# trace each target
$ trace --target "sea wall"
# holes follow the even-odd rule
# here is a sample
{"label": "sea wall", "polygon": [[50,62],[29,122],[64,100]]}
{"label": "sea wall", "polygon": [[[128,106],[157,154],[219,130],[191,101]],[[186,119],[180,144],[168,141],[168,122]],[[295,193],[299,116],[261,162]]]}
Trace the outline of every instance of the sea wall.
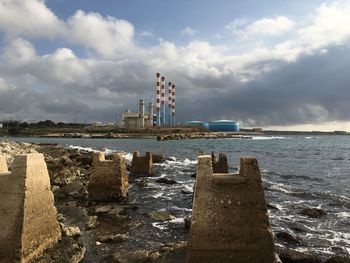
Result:
{"label": "sea wall", "polygon": [[203,155],[198,157],[198,163],[193,204],[192,219],[188,249],[187,260],[188,263],[218,262],[223,263],[227,262],[244,263],[248,262],[253,263],[268,263],[277,262],[272,234],[270,226],[260,172],[257,160],[252,157],[242,157],[240,160],[240,171],[238,175],[230,174],[214,174],[210,155]]}
{"label": "sea wall", "polygon": [[11,173],[1,173],[0,176],[0,230],[0,262],[29,262],[41,255],[44,250],[57,243],[61,236],[61,232],[57,220],[57,212],[54,203],[54,198],[50,188],[50,181],[45,161],[42,154],[28,154],[15,156],[11,170]]}
{"label": "sea wall", "polygon": [[92,169],[88,187],[89,196],[91,200],[98,201],[119,201],[127,198],[128,192],[128,180],[126,170],[126,163],[125,159],[121,153],[115,153],[112,160],[105,160],[105,154],[101,152],[97,153],[94,153],[92,163]]}

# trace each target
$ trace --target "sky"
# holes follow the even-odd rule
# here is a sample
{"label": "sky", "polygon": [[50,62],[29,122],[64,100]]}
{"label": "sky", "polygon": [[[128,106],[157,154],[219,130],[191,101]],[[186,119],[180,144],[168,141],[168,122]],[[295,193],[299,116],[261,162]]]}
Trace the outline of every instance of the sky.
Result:
{"label": "sky", "polygon": [[136,0],[132,1],[114,0],[0,0],[0,119],[13,119],[27,121],[47,120],[73,122],[113,122],[126,109],[137,110],[138,100],[142,98],[147,102],[155,100],[155,74],[159,72],[176,85],[176,111],[177,121],[232,119],[240,122],[242,127],[260,127],[284,130],[350,130],[350,0],[337,1],[297,0],[274,1],[242,0],[233,1],[221,0],[180,0],[176,1],[156,0]]}

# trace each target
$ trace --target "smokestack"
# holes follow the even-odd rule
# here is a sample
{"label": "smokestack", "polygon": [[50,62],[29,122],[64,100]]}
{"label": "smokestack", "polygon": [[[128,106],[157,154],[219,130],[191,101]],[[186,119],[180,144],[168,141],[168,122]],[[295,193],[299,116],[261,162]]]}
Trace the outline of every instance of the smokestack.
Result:
{"label": "smokestack", "polygon": [[165,78],[166,77],[162,76],[161,81],[162,81],[161,86],[161,112],[162,117],[161,122],[162,126],[166,124],[165,119]]}
{"label": "smokestack", "polygon": [[159,127],[161,125],[160,120],[160,73],[157,73],[156,76],[157,80],[156,85],[156,108],[157,118],[156,125]]}
{"label": "smokestack", "polygon": [[139,104],[139,114],[140,128],[144,128],[145,127],[144,118],[144,100],[142,99],[140,99]]}
{"label": "smokestack", "polygon": [[152,127],[153,127],[153,104],[154,103],[150,102],[148,107],[149,119],[149,126]]}
{"label": "smokestack", "polygon": [[175,85],[172,85],[172,122],[174,126],[175,124]]}
{"label": "smokestack", "polygon": [[172,110],[172,84],[170,81],[168,84],[168,124],[171,125],[172,125],[172,116],[171,118],[172,112],[171,114]]}

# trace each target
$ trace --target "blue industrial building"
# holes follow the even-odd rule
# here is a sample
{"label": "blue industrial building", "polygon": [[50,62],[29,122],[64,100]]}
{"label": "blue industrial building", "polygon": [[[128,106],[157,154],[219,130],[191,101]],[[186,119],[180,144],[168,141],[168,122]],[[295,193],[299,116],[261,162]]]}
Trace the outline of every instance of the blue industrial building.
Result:
{"label": "blue industrial building", "polygon": [[212,131],[222,131],[235,132],[239,132],[240,129],[239,122],[234,121],[230,120],[216,120],[218,121],[213,121],[209,122],[209,130]]}

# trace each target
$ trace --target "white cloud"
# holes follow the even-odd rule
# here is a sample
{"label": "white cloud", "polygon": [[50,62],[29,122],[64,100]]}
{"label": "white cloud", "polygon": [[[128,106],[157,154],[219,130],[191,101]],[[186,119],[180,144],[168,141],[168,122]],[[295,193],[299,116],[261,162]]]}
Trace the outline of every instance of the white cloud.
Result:
{"label": "white cloud", "polygon": [[138,35],[142,37],[153,37],[154,35],[152,32],[148,31],[143,31],[138,34]]}
{"label": "white cloud", "polygon": [[278,16],[274,18],[265,18],[251,22],[246,19],[239,19],[235,20],[225,27],[229,30],[240,37],[245,38],[260,36],[272,36],[279,35],[286,32],[291,30],[295,25],[295,23],[287,17],[283,16]]}
{"label": "white cloud", "polygon": [[100,54],[111,57],[129,54],[130,55],[129,51],[133,49],[134,27],[132,24],[127,21],[114,18],[109,16],[103,18],[100,14],[94,13],[86,13],[82,11],[77,11],[67,22],[68,32],[67,30],[66,38],[71,41],[80,45],[89,47],[95,50]]}
{"label": "white cloud", "polygon": [[51,38],[55,37],[63,31],[63,24],[45,4],[44,1],[34,0],[0,0],[0,30],[5,32],[7,37],[23,36],[36,37],[46,37]]}
{"label": "white cloud", "polygon": [[196,30],[188,26],[180,32],[184,35],[193,36],[199,33],[200,32]]}

